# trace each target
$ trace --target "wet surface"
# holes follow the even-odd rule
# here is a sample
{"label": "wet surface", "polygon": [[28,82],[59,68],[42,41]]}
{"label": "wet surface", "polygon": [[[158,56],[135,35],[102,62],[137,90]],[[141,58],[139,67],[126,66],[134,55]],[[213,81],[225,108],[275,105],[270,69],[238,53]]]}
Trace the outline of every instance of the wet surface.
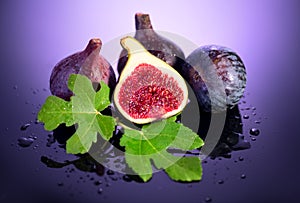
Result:
{"label": "wet surface", "polygon": [[[1,55],[0,84],[1,88],[0,153],[0,202],[30,202],[34,203],[49,202],[131,202],[232,202],[299,202],[298,190],[300,178],[298,174],[300,170],[297,160],[300,131],[298,127],[299,103],[298,78],[299,48],[296,44],[299,34],[300,28],[293,24],[294,20],[299,18],[299,13],[295,11],[297,5],[296,1],[275,1],[272,9],[267,5],[271,2],[260,3],[260,7],[253,3],[247,6],[248,12],[244,12],[239,22],[244,29],[240,34],[241,38],[231,37],[232,31],[224,33],[220,36],[209,35],[209,28],[204,31],[204,41],[210,42],[206,37],[215,42],[224,43],[236,49],[241,55],[245,63],[248,75],[246,92],[238,107],[227,113],[227,125],[216,148],[208,158],[203,161],[203,178],[200,182],[186,183],[178,183],[170,180],[164,172],[155,173],[149,183],[141,183],[138,177],[122,174],[107,169],[87,155],[78,156],[65,154],[64,143],[67,138],[67,133],[45,131],[41,123],[36,122],[36,114],[49,94],[48,83],[52,67],[61,59],[76,50],[80,50],[91,36],[102,35],[104,42],[129,30],[121,27],[116,31],[112,30],[109,36],[92,27],[88,29],[85,22],[67,18],[64,11],[69,5],[56,2],[50,6],[32,2],[25,5],[12,1],[1,5],[1,25],[6,27],[1,39]],[[167,21],[152,9],[157,22],[155,27],[165,28],[171,31],[185,34],[184,29],[164,26]],[[140,8],[134,7],[123,13],[128,13],[128,24],[133,23],[133,13]],[[75,25],[84,27],[84,31],[78,31],[80,37],[70,38],[76,29]],[[196,43],[200,43],[198,30],[190,38]],[[91,24],[107,24],[103,20],[92,20]],[[245,6],[237,3],[234,7],[243,10]],[[227,16],[225,20],[237,19],[237,16]],[[213,29],[212,22],[202,25]],[[202,5],[209,10],[213,5]],[[195,21],[189,27],[194,30]],[[75,6],[67,12],[76,11]],[[251,8],[257,11],[254,17]],[[264,26],[255,26],[258,21]],[[57,10],[59,17],[53,16]],[[87,10],[91,7],[81,5]],[[186,9],[192,11],[193,6]],[[187,21],[182,19],[181,24]],[[124,16],[121,11],[119,16]],[[99,13],[95,11],[87,13]]]}

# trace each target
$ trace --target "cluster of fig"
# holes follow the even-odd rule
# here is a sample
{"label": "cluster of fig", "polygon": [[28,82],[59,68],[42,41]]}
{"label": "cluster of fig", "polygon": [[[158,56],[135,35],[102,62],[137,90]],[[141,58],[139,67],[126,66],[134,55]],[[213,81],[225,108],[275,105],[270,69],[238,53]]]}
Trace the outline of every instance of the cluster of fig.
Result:
{"label": "cluster of fig", "polygon": [[158,34],[153,28],[148,14],[136,13],[135,16],[136,32],[134,37],[125,37],[121,39],[121,46],[124,48],[120,55],[117,67],[120,76],[117,83],[114,71],[110,64],[100,55],[101,43],[100,39],[91,39],[85,50],[74,54],[62,60],[54,67],[50,81],[50,87],[52,94],[68,100],[72,94],[67,87],[68,76],[72,73],[77,73],[85,75],[90,78],[92,82],[96,83],[102,80],[108,84],[113,93],[113,101],[118,111],[128,120],[134,123],[142,124],[171,116],[180,113],[188,102],[188,91],[187,84],[191,87],[196,96],[200,110],[204,112],[221,112],[233,107],[237,104],[243,95],[246,84],[246,76],[245,67],[240,57],[233,51],[225,47],[214,45],[201,46],[186,57],[180,47],[173,42]]}
{"label": "cluster of fig", "polygon": [[[236,52],[224,46],[212,45],[201,46],[192,52],[189,56],[185,57],[185,56],[181,48],[173,42],[160,35],[154,30],[150,20],[149,14],[136,13],[135,18],[136,31],[134,38],[140,42],[148,52],[160,59],[173,68],[168,71],[171,76],[174,70],[180,74],[192,89],[197,98],[198,104],[201,111],[216,113],[225,111],[232,108],[237,105],[239,101],[242,97],[246,86],[246,73],[244,64]],[[118,65],[118,72],[121,74],[127,74],[128,70],[124,70],[131,55],[126,47],[121,53]],[[118,81],[120,83],[132,92],[132,88],[127,82],[123,83],[124,79]],[[180,86],[179,88],[172,92],[185,91],[185,87]],[[155,71],[148,71],[147,77],[150,77]],[[175,78],[177,82],[180,81],[180,76],[179,78]],[[161,82],[159,82],[159,85],[165,85]]]}

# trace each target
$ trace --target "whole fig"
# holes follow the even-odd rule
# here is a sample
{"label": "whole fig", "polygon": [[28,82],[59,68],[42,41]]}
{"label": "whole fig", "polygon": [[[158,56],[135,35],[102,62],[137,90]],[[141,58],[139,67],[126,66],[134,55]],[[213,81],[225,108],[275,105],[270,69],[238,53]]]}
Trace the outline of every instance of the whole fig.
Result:
{"label": "whole fig", "polygon": [[237,53],[226,47],[215,45],[208,45],[206,46],[202,46],[195,50],[187,57],[186,62],[181,68],[180,72],[191,86],[197,97],[200,108],[207,112],[216,112],[225,111],[228,107],[231,108],[237,104],[243,95],[246,85],[246,72],[244,64]]}
{"label": "whole fig", "polygon": [[112,67],[104,57],[100,55],[100,50],[102,46],[101,39],[95,38],[90,40],[86,48],[82,51],[73,54],[63,59],[55,65],[52,71],[50,78],[50,90],[52,94],[61,98],[65,100],[70,100],[70,97],[74,94],[69,90],[67,85],[70,74],[81,74],[86,76],[94,83],[98,84],[103,81],[112,89],[114,89],[116,85],[116,79],[115,74]]}
{"label": "whole fig", "polygon": [[[164,61],[171,66],[176,69],[181,65],[179,59],[184,59],[185,57],[183,52],[180,47],[178,47],[175,43],[164,37],[155,32],[151,23],[149,14],[139,13],[135,13],[135,24],[136,30],[134,38],[136,38],[150,53]],[[124,48],[120,55],[118,63],[118,72],[121,73],[128,59],[127,52]]]}

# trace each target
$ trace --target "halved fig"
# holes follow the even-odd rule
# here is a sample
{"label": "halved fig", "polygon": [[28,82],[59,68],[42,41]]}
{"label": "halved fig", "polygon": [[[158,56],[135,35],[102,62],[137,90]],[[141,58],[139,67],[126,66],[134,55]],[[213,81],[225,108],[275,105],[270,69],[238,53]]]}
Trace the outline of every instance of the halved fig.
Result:
{"label": "halved fig", "polygon": [[169,65],[160,59],[154,56],[147,51],[141,43],[134,38],[129,36],[121,39],[121,46],[128,51],[128,60],[120,76],[119,81],[115,89],[114,96],[114,102],[117,108],[124,117],[130,121],[139,124],[149,123],[156,120],[170,117],[182,111],[186,105],[188,100],[188,91],[185,81],[180,74]]}

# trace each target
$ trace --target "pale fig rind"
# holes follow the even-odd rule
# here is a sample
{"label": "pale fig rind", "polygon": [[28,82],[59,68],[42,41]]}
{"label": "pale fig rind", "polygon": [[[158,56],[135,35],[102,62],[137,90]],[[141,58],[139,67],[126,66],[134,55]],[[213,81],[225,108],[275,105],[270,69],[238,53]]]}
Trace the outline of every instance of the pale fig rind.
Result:
{"label": "pale fig rind", "polygon": [[[115,89],[114,94],[114,102],[117,108],[124,117],[131,122],[139,124],[143,124],[151,122],[160,119],[164,119],[179,113],[183,110],[187,103],[188,97],[188,92],[187,87],[185,81],[180,74],[176,71],[169,65],[160,59],[156,57],[151,54],[145,49],[143,45],[134,38],[129,36],[121,39],[121,44],[128,52],[128,60],[120,76],[119,81]],[[164,112],[158,116],[156,115],[152,117],[149,112],[149,117],[139,118],[135,118],[129,113],[126,105],[129,105],[129,100],[124,101],[119,98],[128,98],[130,97],[123,96],[125,91],[132,95],[140,89],[137,88],[142,88],[148,85],[156,85],[156,82],[158,86],[161,85],[174,95],[180,95],[173,88],[178,88],[181,96],[175,96],[180,98],[178,108],[172,110],[167,112]],[[149,66],[154,67],[153,71],[148,71],[149,76],[155,75],[154,73],[159,72],[162,74],[159,76],[154,76],[157,77],[163,76],[167,81],[173,83],[168,86],[159,78],[154,78],[153,80],[147,79],[147,76],[139,78],[139,80],[135,82],[143,85],[134,84],[128,88],[125,84],[131,84],[130,81],[128,83],[128,78],[132,77],[136,73],[139,68],[143,68],[143,64],[147,64],[144,66]]]}

